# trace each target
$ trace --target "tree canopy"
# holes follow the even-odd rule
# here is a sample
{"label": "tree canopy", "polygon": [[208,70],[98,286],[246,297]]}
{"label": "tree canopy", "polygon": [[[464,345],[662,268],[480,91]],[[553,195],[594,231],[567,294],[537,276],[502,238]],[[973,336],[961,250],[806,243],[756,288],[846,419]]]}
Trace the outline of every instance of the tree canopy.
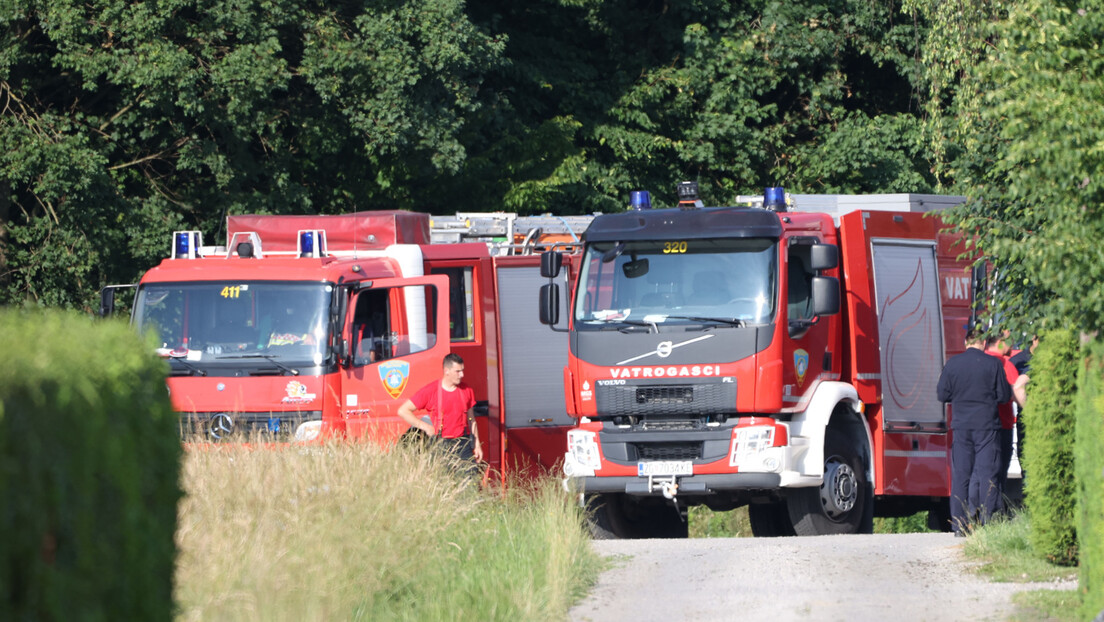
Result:
{"label": "tree canopy", "polygon": [[[671,205],[676,181],[698,180],[707,203],[719,204],[777,183],[799,192],[927,192],[949,189],[978,199],[967,214],[998,218],[1015,241],[1015,229],[1038,231],[1037,223],[1007,218],[1001,209],[1039,209],[1034,195],[1012,202],[990,164],[1020,140],[989,115],[1014,113],[981,96],[971,84],[1009,84],[988,95],[1020,93],[994,64],[981,63],[997,40],[1051,55],[1031,39],[989,35],[1010,5],[985,3],[975,12],[936,10],[946,4],[917,0],[905,5],[853,0],[767,1],[547,0],[519,3],[500,0],[407,0],[311,3],[294,0],[98,0],[77,4],[55,0],[3,0],[4,47],[0,57],[0,174],[0,301],[90,308],[101,284],[131,281],[163,256],[172,229],[200,229],[209,240],[221,240],[227,213],[329,213],[361,209],[404,208],[439,213],[498,210],[561,214],[622,210],[632,189],[651,189],[659,205]],[[963,15],[977,28],[955,37],[947,24]],[[987,251],[1005,250],[983,232],[978,239]],[[1019,252],[1046,253],[1028,243]]]}
{"label": "tree canopy", "polygon": [[921,3],[933,25],[925,50],[931,59],[932,83],[946,84],[954,97],[941,102],[951,111],[928,127],[944,146],[936,160],[970,202],[948,216],[975,241],[996,270],[991,311],[997,322],[1018,332],[1037,332],[1043,322],[1090,331],[1100,330],[1104,321],[1104,250],[1099,242],[1104,234],[1104,181],[1100,173],[1104,158],[1104,59],[1098,46],[1104,35],[1104,3],[1030,0],[1016,3],[982,3],[975,6],[968,27],[959,28],[958,43],[948,45],[952,22],[963,19],[962,13],[942,12],[941,3]]}
{"label": "tree canopy", "polygon": [[30,300],[46,305],[83,306],[102,283],[129,280],[163,256],[168,233],[175,229],[200,229],[212,237],[219,235],[225,214],[246,212],[309,213],[384,206],[380,198],[398,193],[415,179],[460,169],[466,157],[461,133],[466,117],[483,105],[480,84],[487,71],[502,62],[503,40],[483,33],[465,16],[463,4],[455,0],[318,4],[289,0],[98,0],[91,3],[8,1],[0,15],[4,28],[0,67],[0,173],[7,190],[0,199],[0,282],[4,302]]}

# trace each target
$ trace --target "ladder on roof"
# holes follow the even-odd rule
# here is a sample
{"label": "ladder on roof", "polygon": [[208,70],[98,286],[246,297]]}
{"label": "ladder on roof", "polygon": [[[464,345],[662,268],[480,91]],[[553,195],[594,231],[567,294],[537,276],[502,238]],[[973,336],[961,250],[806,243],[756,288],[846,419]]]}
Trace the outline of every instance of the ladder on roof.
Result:
{"label": "ladder on roof", "polygon": [[440,216],[431,216],[431,243],[486,242],[494,255],[528,254],[557,246],[574,249],[581,246],[581,236],[596,215],[557,216],[549,214],[534,216],[520,216],[515,213],[497,212],[482,213],[468,212],[459,212],[454,215]]}

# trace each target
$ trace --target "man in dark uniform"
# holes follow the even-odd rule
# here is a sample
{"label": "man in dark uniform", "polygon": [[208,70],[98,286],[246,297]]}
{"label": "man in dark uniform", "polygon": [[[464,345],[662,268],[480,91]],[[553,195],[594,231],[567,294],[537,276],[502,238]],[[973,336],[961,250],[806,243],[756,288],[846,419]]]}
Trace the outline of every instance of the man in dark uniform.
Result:
{"label": "man in dark uniform", "polygon": [[[937,394],[939,401],[951,403],[952,455],[951,510],[952,527],[957,537],[963,535],[974,521],[975,513],[980,512],[979,520],[981,524],[1001,509],[1002,501],[997,477],[1000,463],[999,434],[1001,427],[997,404],[1008,402],[1012,396],[1012,389],[1006,378],[1001,361],[984,353],[985,338],[975,329],[968,331],[966,338],[966,350],[948,360],[938,381]],[[977,482],[975,497],[971,496],[971,478]]]}

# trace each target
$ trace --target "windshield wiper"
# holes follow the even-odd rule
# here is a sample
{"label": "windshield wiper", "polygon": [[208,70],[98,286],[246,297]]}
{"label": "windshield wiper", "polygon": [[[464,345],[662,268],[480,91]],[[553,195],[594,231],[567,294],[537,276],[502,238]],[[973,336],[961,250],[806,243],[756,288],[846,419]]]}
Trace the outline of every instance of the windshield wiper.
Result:
{"label": "windshield wiper", "polygon": [[206,376],[208,372],[186,361],[183,354],[175,356],[170,354],[168,358],[179,363],[186,368],[185,371],[188,375]]}
{"label": "windshield wiper", "polygon": [[622,318],[601,319],[595,318],[594,319],[582,320],[587,323],[596,323],[606,325],[602,330],[618,330],[622,332],[633,332],[629,326],[636,327],[646,327],[653,330],[657,333],[659,332],[658,328],[654,322]]}
{"label": "windshield wiper", "polygon": [[667,315],[665,319],[683,319],[692,321],[707,322],[713,322],[725,324],[738,327],[742,327],[746,326],[746,322],[743,320],[735,318],[721,318],[696,316]]}
{"label": "windshield wiper", "polygon": [[280,362],[274,355],[268,354],[257,353],[255,354],[246,354],[219,356],[218,359],[239,359],[262,358],[267,360],[283,372],[295,376],[299,375],[299,370]]}

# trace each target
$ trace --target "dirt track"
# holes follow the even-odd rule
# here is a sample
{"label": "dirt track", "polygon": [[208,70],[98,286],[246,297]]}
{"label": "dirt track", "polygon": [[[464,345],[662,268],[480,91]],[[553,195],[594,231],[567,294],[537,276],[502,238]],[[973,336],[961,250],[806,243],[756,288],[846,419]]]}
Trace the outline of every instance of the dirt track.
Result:
{"label": "dirt track", "polygon": [[1013,613],[1012,594],[1017,591],[1054,587],[1074,588],[1075,582],[1060,585],[992,583],[971,573],[961,551],[962,541],[949,534],[906,534],[898,535],[830,536],[799,538],[594,541],[595,550],[616,560],[613,568],[604,574],[589,596],[569,613],[573,622],[640,622],[652,620],[763,620],[772,622],[826,620],[909,622],[913,621],[1004,620]]}

